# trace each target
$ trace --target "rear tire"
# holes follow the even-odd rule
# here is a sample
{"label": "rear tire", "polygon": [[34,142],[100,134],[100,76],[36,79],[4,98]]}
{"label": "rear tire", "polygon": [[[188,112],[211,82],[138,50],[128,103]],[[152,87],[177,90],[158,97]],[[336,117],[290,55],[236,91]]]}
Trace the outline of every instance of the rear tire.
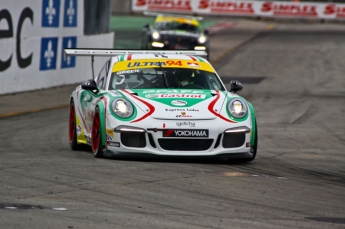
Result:
{"label": "rear tire", "polygon": [[102,138],[101,131],[100,112],[98,106],[95,111],[92,127],[92,131],[91,135],[92,141],[91,140],[92,147],[92,151],[95,158],[102,158],[103,156],[103,151]]}
{"label": "rear tire", "polygon": [[69,123],[69,143],[72,150],[81,150],[82,146],[83,145],[78,144],[77,141],[76,121],[76,117],[74,101],[75,100],[71,99],[70,106]]}

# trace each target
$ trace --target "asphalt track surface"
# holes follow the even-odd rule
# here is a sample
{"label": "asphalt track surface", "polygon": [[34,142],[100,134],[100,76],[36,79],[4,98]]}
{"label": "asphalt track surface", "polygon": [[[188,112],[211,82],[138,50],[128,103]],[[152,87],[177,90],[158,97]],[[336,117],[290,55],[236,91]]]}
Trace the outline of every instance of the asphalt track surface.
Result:
{"label": "asphalt track surface", "polygon": [[[212,61],[226,83],[231,79],[240,79],[245,88],[239,93],[253,103],[258,117],[259,142],[258,157],[252,162],[243,164],[219,159],[186,159],[166,158],[132,159],[128,158],[112,159],[95,159],[90,151],[70,151],[67,134],[68,108],[63,108],[12,116],[8,115],[0,117],[0,228],[191,228],[257,228],[261,229],[298,228],[345,228],[345,58],[345,31],[342,24],[324,24],[301,22],[279,22],[268,28],[263,26],[263,31],[240,45],[234,46]],[[227,42],[252,32],[236,26],[219,34],[225,47],[232,47]],[[26,103],[26,107],[33,107],[29,98]],[[0,103],[6,103],[4,95]]]}

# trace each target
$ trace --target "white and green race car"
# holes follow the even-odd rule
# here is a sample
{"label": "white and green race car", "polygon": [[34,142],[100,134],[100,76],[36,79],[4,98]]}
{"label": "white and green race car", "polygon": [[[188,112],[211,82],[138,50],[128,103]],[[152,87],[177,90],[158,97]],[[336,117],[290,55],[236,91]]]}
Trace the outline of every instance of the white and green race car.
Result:
{"label": "white and green race car", "polygon": [[258,141],[258,133],[255,114],[253,105],[235,93],[243,88],[239,81],[231,81],[229,92],[212,66],[204,57],[208,54],[204,51],[109,50],[65,49],[65,55],[86,56],[94,57],[101,56],[110,56],[97,76],[84,82],[73,91],[70,98],[69,137],[69,142],[72,150],[80,150],[84,144],[91,146],[94,157],[125,155],[196,156],[217,156],[252,161],[256,156]]}

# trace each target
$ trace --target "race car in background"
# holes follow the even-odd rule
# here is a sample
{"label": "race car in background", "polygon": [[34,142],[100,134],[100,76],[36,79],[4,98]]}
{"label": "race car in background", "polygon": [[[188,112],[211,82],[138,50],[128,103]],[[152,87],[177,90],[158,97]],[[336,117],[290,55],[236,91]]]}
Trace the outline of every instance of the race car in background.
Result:
{"label": "race car in background", "polygon": [[210,48],[210,44],[208,36],[209,33],[207,29],[203,30],[200,25],[199,20],[204,19],[201,17],[196,17],[180,15],[168,14],[160,14],[149,12],[145,12],[145,15],[156,15],[153,23],[144,25],[142,32],[142,43],[141,48],[144,49],[172,50],[203,50],[207,52],[206,58],[209,59]]}
{"label": "race car in background", "polygon": [[69,128],[69,142],[72,150],[81,150],[83,145],[90,145],[95,157],[128,155],[193,156],[216,156],[251,161],[256,157],[258,142],[258,132],[253,105],[245,99],[237,94],[243,87],[239,81],[231,81],[228,91],[215,70],[209,62],[204,58],[207,54],[203,51],[170,51],[134,50],[105,50],[65,49],[66,55],[95,57],[102,56],[109,57],[97,76],[84,82],[73,90],[70,97]]}

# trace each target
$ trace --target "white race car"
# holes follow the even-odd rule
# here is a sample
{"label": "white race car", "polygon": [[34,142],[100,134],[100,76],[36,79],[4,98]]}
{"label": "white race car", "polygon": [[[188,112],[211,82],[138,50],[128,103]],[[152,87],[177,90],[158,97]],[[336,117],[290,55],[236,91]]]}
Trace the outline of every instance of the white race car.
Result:
{"label": "white race car", "polygon": [[213,67],[204,57],[208,54],[204,51],[167,51],[145,50],[107,50],[65,49],[65,55],[86,56],[94,57],[101,56],[110,56],[97,76],[84,82],[73,91],[70,98],[69,137],[69,142],[72,150],[79,150],[83,144],[90,145],[95,157],[123,155],[197,156],[217,156],[240,159],[246,161],[253,161],[256,155],[258,142],[258,133],[255,114],[253,105],[235,93],[243,88],[239,81],[231,81],[228,91]]}

